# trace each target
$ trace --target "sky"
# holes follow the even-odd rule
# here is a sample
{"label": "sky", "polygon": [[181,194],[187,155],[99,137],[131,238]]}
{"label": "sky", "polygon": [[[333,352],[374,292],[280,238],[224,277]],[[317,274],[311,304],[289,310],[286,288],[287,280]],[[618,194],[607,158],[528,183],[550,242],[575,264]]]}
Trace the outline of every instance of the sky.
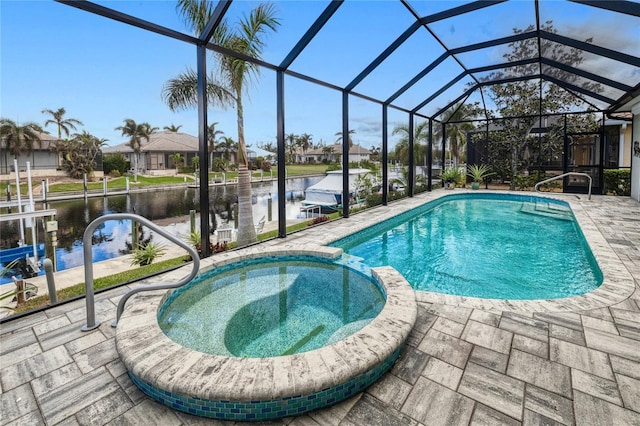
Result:
{"label": "sky", "polygon": [[[49,0],[31,1],[0,0],[0,116],[21,123],[33,121],[43,126],[47,116],[41,110],[66,108],[66,118],[76,118],[84,123],[77,131],[85,130],[115,145],[127,141],[116,128],[129,118],[158,127],[180,124],[182,132],[197,135],[197,109],[171,111],[162,100],[162,90],[166,81],[195,66],[196,47]],[[416,19],[397,1],[351,1],[344,3],[323,29],[291,66],[294,71],[341,86],[348,83]],[[295,134],[310,133],[314,142],[334,143],[342,127],[341,92],[288,76],[285,80],[285,132]],[[544,0],[541,4],[541,20],[552,18],[563,34],[583,40],[586,33],[594,38],[594,43],[637,55],[640,37],[637,18],[630,18],[572,3]],[[516,0],[433,24],[432,29],[449,48],[511,35],[514,28],[523,28],[534,23],[533,0]],[[444,52],[443,47],[424,29],[420,29],[354,90],[384,100]],[[326,6],[326,1],[290,1],[275,2],[281,24],[276,33],[267,35],[263,59],[278,65]],[[245,128],[247,144],[256,146],[276,140],[276,88],[274,71],[263,70],[259,78],[250,85],[245,103]],[[94,2],[185,33],[190,33],[177,14],[174,1],[131,0],[127,1],[98,0]],[[381,105],[351,96],[350,101],[350,128],[355,130],[353,141],[367,147],[381,146]],[[411,109],[462,71],[457,61],[450,57],[395,101],[401,107]],[[584,67],[591,72],[615,74],[628,84],[640,82],[640,72],[622,64],[586,56]],[[207,119],[227,136],[237,140],[236,111],[210,106]],[[419,111],[430,116],[463,92],[471,79],[467,76]],[[459,56],[470,67],[500,62],[503,51],[498,48]],[[409,1],[420,15],[429,15],[465,2],[459,1]],[[259,3],[253,1],[235,0],[226,14],[232,24]],[[408,121],[407,113],[389,109],[390,127]],[[469,101],[483,101],[478,92]],[[51,125],[45,129],[56,135],[57,129]],[[207,66],[215,66],[212,57]]]}

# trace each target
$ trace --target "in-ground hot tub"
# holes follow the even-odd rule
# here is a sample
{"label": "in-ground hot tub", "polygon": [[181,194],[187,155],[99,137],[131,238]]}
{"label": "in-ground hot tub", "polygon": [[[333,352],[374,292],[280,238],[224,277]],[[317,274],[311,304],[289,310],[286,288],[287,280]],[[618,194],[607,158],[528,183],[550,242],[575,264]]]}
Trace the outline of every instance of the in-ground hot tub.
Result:
{"label": "in-ground hot tub", "polygon": [[[312,251],[272,251],[268,255],[249,251],[242,255],[243,263],[232,257],[215,265],[213,280],[205,277],[204,284],[210,288],[192,293],[185,291],[140,293],[128,303],[116,331],[117,350],[134,383],[150,397],[175,409],[202,416],[230,420],[263,420],[295,415],[335,403],[359,392],[379,378],[396,360],[415,322],[416,308],[414,292],[400,274],[388,267],[376,268],[368,276],[365,270],[334,263],[343,251],[333,248],[319,248]],[[210,309],[199,305],[215,291],[222,291],[221,303]],[[195,306],[192,318],[182,327],[179,322],[190,302]],[[160,326],[161,321],[168,332],[179,331],[185,339],[167,336]],[[229,301],[234,298],[243,301],[234,308]],[[213,344],[201,344],[202,339],[212,340]],[[222,315],[207,312],[218,308]],[[273,267],[284,273],[272,274]],[[177,305],[180,309],[173,311],[170,305]]]}

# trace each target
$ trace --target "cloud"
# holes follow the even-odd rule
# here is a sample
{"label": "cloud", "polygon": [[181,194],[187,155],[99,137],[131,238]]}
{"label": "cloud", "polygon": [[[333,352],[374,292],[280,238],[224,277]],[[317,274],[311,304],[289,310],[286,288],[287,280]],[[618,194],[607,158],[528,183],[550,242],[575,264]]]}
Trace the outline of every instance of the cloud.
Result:
{"label": "cloud", "polygon": [[351,120],[355,125],[351,126],[356,130],[356,134],[361,135],[375,136],[380,137],[382,129],[382,124],[380,120],[377,120],[371,117],[366,117],[356,117]]}

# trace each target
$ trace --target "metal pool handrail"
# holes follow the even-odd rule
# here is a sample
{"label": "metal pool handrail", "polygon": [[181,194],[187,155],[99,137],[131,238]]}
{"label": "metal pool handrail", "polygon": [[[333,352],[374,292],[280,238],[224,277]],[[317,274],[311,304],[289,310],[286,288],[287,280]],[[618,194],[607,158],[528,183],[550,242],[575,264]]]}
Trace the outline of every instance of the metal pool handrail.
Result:
{"label": "metal pool handrail", "polygon": [[93,330],[99,326],[100,322],[95,320],[94,286],[93,277],[92,246],[92,237],[95,230],[101,224],[109,220],[117,220],[128,219],[136,221],[149,228],[160,235],[187,250],[193,259],[192,269],[189,274],[177,282],[148,286],[134,288],[125,294],[118,303],[116,319],[111,325],[115,327],[123,311],[127,300],[136,293],[143,291],[161,290],[180,287],[191,281],[198,274],[200,263],[200,259],[196,250],[185,242],[170,234],[142,216],[128,213],[117,213],[102,216],[91,222],[86,229],[83,235],[83,252],[85,283],[86,302],[87,322],[81,329],[83,331]]}
{"label": "metal pool handrail", "polygon": [[538,182],[534,187],[535,192],[542,192],[538,189],[540,185],[556,180],[563,178],[570,175],[586,176],[589,180],[588,201],[591,199],[592,178],[588,173],[575,172],[569,172]]}

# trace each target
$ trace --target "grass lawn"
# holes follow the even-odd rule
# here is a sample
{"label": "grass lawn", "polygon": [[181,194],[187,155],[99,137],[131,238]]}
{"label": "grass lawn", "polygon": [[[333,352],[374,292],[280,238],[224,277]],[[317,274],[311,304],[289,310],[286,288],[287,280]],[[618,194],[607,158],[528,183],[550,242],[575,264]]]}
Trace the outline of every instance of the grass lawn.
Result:
{"label": "grass lawn", "polygon": [[[133,177],[129,177],[130,188],[146,186],[174,184],[184,183],[184,177],[180,176],[179,177],[171,176],[147,177],[138,175],[137,182],[134,182]],[[83,190],[83,182],[69,182],[67,183],[54,183],[50,185],[49,192],[53,193],[58,192],[81,191]],[[116,178],[107,180],[107,187],[110,189],[126,188],[126,176]],[[88,182],[88,190],[102,189],[103,185],[102,181],[96,182]],[[187,182],[193,182],[193,177],[187,177]]]}
{"label": "grass lawn", "polygon": [[[133,181],[133,176],[129,176],[130,187],[133,188],[146,186],[175,184],[184,183],[185,175],[177,176],[143,176],[139,175],[137,183]],[[323,164],[295,164],[286,166],[288,177],[325,173],[327,169],[327,165]],[[51,183],[48,189],[49,193],[83,191],[83,181],[79,179],[74,182],[67,182]],[[116,178],[109,178],[107,182],[108,189],[126,189],[126,176]],[[17,194],[15,181],[0,181],[0,196],[5,196],[7,185],[10,185],[11,193],[13,197]],[[273,167],[273,174],[269,172],[252,171],[253,180],[267,179],[272,176],[277,178],[277,168]],[[100,180],[93,182],[88,182],[88,190],[99,190],[103,188],[103,182]],[[32,179],[32,185],[35,193],[40,193],[41,183],[41,179]],[[222,173],[218,172],[210,172],[208,178],[222,180]],[[21,194],[28,194],[28,187],[23,178],[20,188]],[[237,172],[233,171],[225,173],[228,180],[237,179]],[[194,182],[193,176],[186,176],[187,182]]]}
{"label": "grass lawn", "polygon": [[[286,164],[287,177],[291,177],[313,174],[321,174],[326,173],[327,165],[323,164]],[[277,167],[273,167],[271,172],[252,171],[252,176],[254,180],[259,180],[261,176],[265,179],[272,177],[276,178],[278,174],[277,171]],[[223,180],[223,172],[209,172],[209,179]],[[226,173],[226,180],[237,179],[237,171],[230,171]]]}

